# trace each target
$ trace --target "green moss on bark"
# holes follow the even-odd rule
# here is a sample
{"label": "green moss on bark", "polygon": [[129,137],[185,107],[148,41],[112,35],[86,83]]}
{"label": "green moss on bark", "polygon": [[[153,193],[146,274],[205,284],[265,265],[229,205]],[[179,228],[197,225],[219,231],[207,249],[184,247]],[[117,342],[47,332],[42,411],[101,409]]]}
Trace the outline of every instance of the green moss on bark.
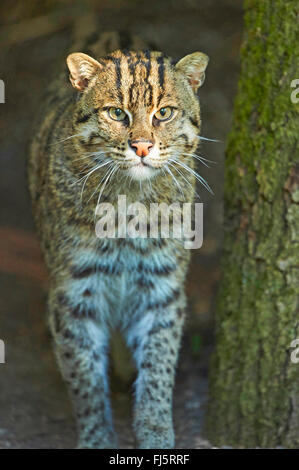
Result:
{"label": "green moss on bark", "polygon": [[242,49],[242,67],[234,113],[234,124],[228,140],[226,157],[225,192],[225,235],[222,265],[222,274],[216,318],[216,346],[211,365],[210,384],[210,397],[206,427],[209,439],[217,445],[228,444],[236,446],[278,446],[299,447],[299,366],[290,362],[290,342],[299,336],[298,298],[299,294],[299,221],[299,105],[291,102],[291,81],[299,76],[299,6],[297,0],[246,0],[245,5],[245,37]]}

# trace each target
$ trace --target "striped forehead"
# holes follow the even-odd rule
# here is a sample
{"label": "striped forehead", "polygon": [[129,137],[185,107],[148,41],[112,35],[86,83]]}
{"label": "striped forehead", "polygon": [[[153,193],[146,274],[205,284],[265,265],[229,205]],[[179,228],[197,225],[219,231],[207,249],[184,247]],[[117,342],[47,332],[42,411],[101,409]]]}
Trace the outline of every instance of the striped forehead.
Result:
{"label": "striped forehead", "polygon": [[130,109],[141,107],[153,108],[158,107],[163,97],[169,97],[173,95],[172,82],[172,66],[169,58],[162,54],[147,52],[142,53],[132,52],[122,52],[118,51],[105,58],[105,62],[111,76],[111,90],[114,90],[120,106]]}

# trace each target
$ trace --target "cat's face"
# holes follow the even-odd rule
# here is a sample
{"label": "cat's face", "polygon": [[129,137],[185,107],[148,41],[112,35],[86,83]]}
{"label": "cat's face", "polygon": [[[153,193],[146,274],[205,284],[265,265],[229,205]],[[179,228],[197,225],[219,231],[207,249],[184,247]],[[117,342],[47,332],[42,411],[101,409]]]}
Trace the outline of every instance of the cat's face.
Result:
{"label": "cat's face", "polygon": [[187,56],[174,65],[170,59],[157,52],[140,53],[132,52],[124,53],[117,51],[99,62],[82,53],[71,54],[67,59],[71,81],[74,87],[82,92],[74,119],[74,134],[78,134],[78,142],[84,152],[97,163],[109,161],[135,180],[144,180],[156,175],[178,158],[183,159],[185,153],[197,147],[200,124],[200,114],[199,103],[195,93],[204,80],[204,74],[208,61],[207,55],[196,53]]}

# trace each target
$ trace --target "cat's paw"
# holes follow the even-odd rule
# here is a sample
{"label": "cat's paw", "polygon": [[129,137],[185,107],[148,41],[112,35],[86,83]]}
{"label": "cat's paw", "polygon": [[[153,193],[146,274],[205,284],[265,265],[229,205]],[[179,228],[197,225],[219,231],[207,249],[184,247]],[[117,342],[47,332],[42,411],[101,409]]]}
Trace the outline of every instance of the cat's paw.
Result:
{"label": "cat's paw", "polygon": [[140,431],[136,437],[136,447],[140,449],[171,449],[174,447],[175,439],[174,432],[172,428],[162,428],[157,426],[151,429],[144,429]]}
{"label": "cat's paw", "polygon": [[87,438],[79,439],[78,444],[76,448],[79,449],[117,449],[117,439],[115,434],[110,434],[110,433],[105,435],[95,436],[93,438],[85,439]]}

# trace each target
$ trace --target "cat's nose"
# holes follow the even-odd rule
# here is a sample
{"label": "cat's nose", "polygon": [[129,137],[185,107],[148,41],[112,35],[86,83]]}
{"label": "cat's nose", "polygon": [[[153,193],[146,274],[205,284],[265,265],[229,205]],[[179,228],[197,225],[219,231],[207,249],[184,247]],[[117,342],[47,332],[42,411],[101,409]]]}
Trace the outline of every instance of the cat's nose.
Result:
{"label": "cat's nose", "polygon": [[148,140],[140,140],[142,139],[138,140],[130,141],[130,145],[139,157],[144,157],[148,155],[150,151],[153,146],[154,145],[152,141]]}

